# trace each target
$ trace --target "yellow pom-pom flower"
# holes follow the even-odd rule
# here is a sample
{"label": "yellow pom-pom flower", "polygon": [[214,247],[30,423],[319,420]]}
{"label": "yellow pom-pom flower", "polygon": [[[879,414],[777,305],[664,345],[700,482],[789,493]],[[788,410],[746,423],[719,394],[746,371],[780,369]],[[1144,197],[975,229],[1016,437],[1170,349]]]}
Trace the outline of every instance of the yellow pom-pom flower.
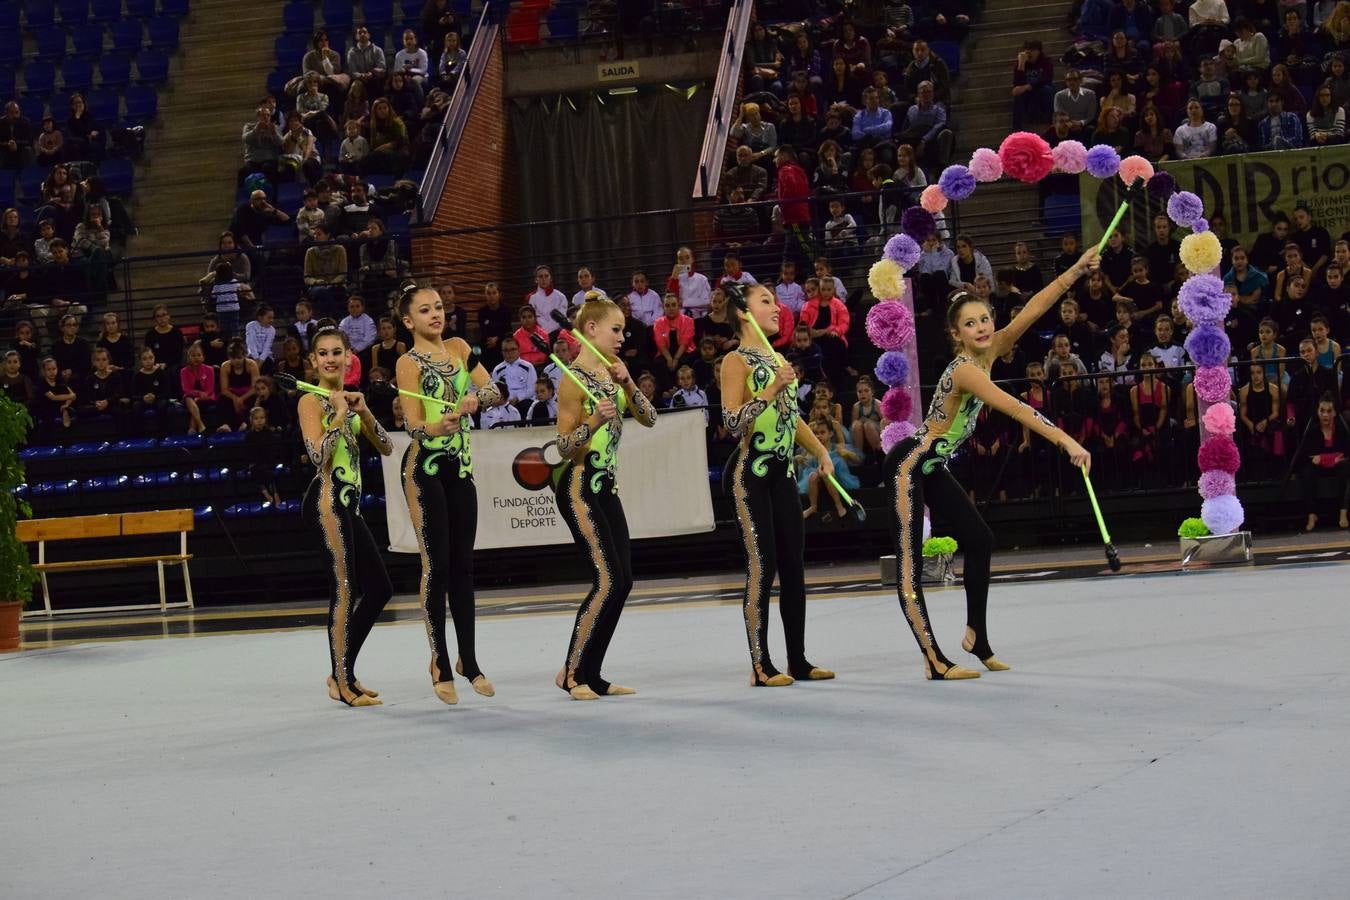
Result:
{"label": "yellow pom-pom flower", "polygon": [[1183,239],[1180,246],[1180,257],[1187,270],[1193,274],[1209,273],[1220,264],[1222,257],[1222,248],[1219,240],[1213,232],[1205,231],[1190,234]]}
{"label": "yellow pom-pom flower", "polygon": [[899,264],[889,259],[884,258],[873,264],[869,271],[868,281],[871,292],[878,299],[899,299],[903,294],[903,281],[904,271]]}

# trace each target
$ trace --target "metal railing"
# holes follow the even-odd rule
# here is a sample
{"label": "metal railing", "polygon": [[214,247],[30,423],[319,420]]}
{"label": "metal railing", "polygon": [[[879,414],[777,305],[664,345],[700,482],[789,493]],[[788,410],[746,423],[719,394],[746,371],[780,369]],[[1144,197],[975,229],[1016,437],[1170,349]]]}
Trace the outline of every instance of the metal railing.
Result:
{"label": "metal railing", "polygon": [[730,124],[735,116],[734,106],[743,68],[744,48],[753,12],[753,0],[734,0],[727,22],[717,76],[714,82],[713,97],[706,126],[693,192],[694,200],[708,200],[717,198],[722,165],[729,136]]}

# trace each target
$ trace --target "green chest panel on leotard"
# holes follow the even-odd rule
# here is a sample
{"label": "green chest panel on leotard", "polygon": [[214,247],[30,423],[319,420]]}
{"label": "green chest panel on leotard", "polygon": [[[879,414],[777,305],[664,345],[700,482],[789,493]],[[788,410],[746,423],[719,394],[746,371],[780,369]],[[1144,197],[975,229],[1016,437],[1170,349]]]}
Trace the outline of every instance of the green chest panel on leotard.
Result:
{"label": "green chest panel on leotard", "polygon": [[[425,422],[438,422],[446,412],[451,411],[470,386],[469,373],[464,368],[456,366],[453,360],[435,361],[425,354],[414,350],[406,354],[418,364],[420,371],[420,394],[437,398],[440,402],[421,400]],[[467,477],[473,472],[469,431],[472,424],[472,417],[466,416],[460,420],[460,429],[457,433],[421,440],[424,452],[421,464],[425,472],[430,475],[438,474],[441,463],[450,459],[458,462],[460,477]]]}
{"label": "green chest panel on leotard", "polygon": [[[617,453],[621,438],[623,416],[628,406],[626,393],[610,380],[601,380],[582,368],[573,368],[573,372],[584,382],[589,390],[599,399],[610,399],[616,404],[618,415],[594,433],[590,440],[585,459],[586,464],[591,471],[590,488],[593,493],[599,493],[603,486],[603,480],[607,477],[617,493]],[[594,413],[596,404],[583,395],[582,402],[583,416],[588,417]]]}
{"label": "green chest panel on leotard", "polygon": [[[923,463],[922,470],[925,474],[931,473],[936,466],[944,463],[975,430],[978,414],[984,402],[972,394],[957,391],[954,382],[954,371],[961,363],[972,362],[967,356],[957,356],[943,372],[929,407],[928,414],[923,426],[916,436],[922,438],[944,424],[946,428],[934,440],[932,448],[936,456]],[[946,409],[953,394],[957,395],[955,412],[949,417]]]}
{"label": "green chest panel on leotard", "polygon": [[[335,445],[332,455],[330,471],[333,484],[338,494],[339,501],[345,506],[351,506],[359,504],[362,486],[358,441],[361,428],[361,419],[357,414],[348,412],[348,424],[352,437],[349,441],[340,438]],[[325,430],[331,427],[335,413],[333,408],[325,398],[323,404],[324,412],[322,422]]]}
{"label": "green chest panel on leotard", "polygon": [[[753,422],[747,436],[748,443],[744,451],[751,454],[749,463],[752,473],[761,477],[767,474],[766,463],[775,458],[785,463],[790,475],[793,470],[793,453],[799,410],[796,403],[797,385],[795,379],[789,386],[778,393],[774,400]],[[752,397],[758,397],[775,379],[777,366],[781,364],[781,360],[776,353],[767,353],[757,349],[742,347],[737,350],[748,365],[747,386]]]}

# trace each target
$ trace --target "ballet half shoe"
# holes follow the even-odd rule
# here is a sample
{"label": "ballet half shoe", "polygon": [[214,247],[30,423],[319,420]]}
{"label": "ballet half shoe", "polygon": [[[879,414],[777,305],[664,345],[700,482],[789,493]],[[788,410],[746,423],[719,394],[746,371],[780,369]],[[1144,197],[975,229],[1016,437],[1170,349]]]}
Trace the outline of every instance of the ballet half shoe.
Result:
{"label": "ballet half shoe", "polygon": [[456,705],[458,702],[457,692],[453,681],[433,682],[433,690],[437,697],[444,703],[448,705]]}
{"label": "ballet half shoe", "polygon": [[939,673],[931,666],[925,666],[926,679],[932,681],[950,681],[976,679],[980,677],[980,673],[976,671],[953,664],[947,667],[944,671]]}
{"label": "ballet half shoe", "polygon": [[962,649],[977,656],[988,671],[1007,671],[1011,669],[1009,665],[1003,662],[991,653],[986,658],[974,653],[975,647],[975,636],[973,630],[968,627],[962,642]]}
{"label": "ballet half shoe", "polygon": [[[489,697],[495,696],[495,688],[491,681],[487,679],[484,675],[480,674],[471,680],[471,685],[476,693],[482,696]],[[462,661],[457,660],[455,666],[455,670],[457,674],[464,676],[464,670]]]}
{"label": "ballet half shoe", "polygon": [[795,667],[790,669],[791,675],[795,680],[802,681],[814,681],[831,680],[836,678],[836,673],[832,670],[808,664],[803,667]]}
{"label": "ballet half shoe", "polygon": [[638,692],[631,687],[615,684],[610,684],[606,691],[606,696],[623,696],[634,695]]}
{"label": "ballet half shoe", "polygon": [[776,673],[770,676],[758,670],[752,670],[750,682],[752,686],[767,687],[775,687],[788,686],[792,685],[795,681],[793,677],[785,673]]}
{"label": "ballet half shoe", "polygon": [[329,697],[333,700],[354,707],[364,707],[382,705],[382,701],[375,699],[374,695],[360,690],[359,685],[353,699],[349,701],[343,698],[333,677],[329,676],[326,682]]}

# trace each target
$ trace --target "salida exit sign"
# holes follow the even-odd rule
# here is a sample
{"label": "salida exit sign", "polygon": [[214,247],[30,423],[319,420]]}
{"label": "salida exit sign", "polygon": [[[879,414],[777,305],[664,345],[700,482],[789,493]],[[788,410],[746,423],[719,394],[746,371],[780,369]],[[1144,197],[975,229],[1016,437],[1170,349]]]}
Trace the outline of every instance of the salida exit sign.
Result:
{"label": "salida exit sign", "polygon": [[609,82],[623,80],[631,80],[639,78],[639,63],[635,61],[615,61],[598,64],[598,81],[603,82]]}

